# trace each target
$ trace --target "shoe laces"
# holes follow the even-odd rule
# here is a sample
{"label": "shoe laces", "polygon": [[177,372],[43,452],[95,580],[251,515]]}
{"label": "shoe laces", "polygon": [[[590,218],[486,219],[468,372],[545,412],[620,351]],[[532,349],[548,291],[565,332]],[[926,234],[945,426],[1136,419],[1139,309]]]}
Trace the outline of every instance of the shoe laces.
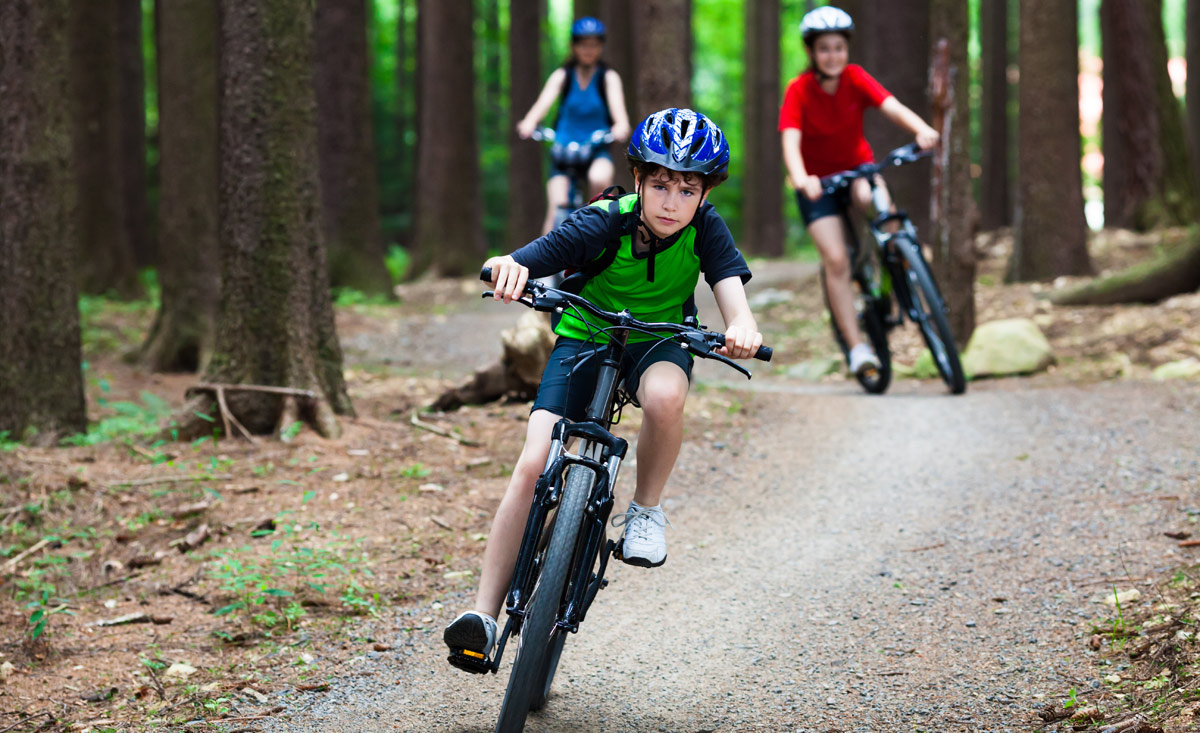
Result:
{"label": "shoe laces", "polygon": [[[626,534],[639,541],[650,541],[650,523],[663,527],[672,525],[660,508],[648,508],[631,505],[626,513],[613,517],[611,522],[614,527],[626,526]],[[643,519],[647,521],[637,521]]]}

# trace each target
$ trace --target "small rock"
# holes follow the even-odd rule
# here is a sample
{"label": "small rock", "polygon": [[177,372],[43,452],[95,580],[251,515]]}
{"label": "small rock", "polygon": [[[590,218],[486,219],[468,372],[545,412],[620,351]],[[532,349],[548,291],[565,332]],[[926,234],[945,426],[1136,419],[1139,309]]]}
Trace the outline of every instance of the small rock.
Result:
{"label": "small rock", "polygon": [[978,326],[972,335],[962,358],[964,369],[967,373],[977,377],[1035,373],[1045,369],[1055,360],[1050,345],[1036,323],[1029,319],[1015,318],[988,322]]}
{"label": "small rock", "polygon": [[445,489],[442,485],[434,483],[427,483],[419,486],[418,491],[427,493],[434,492],[440,492]]}
{"label": "small rock", "polygon": [[975,628],[977,625],[975,621],[973,620],[969,620],[965,622],[965,626],[969,628]]}
{"label": "small rock", "polygon": [[340,473],[336,474],[331,478],[335,482],[345,482],[349,480],[349,474],[345,472]]}
{"label": "small rock", "polygon": [[171,665],[164,674],[164,677],[171,680],[183,680],[188,678],[198,670],[187,663],[177,662]]}
{"label": "small rock", "polygon": [[1140,600],[1142,595],[1140,591],[1136,589],[1130,589],[1116,592],[1115,596],[1111,592],[1106,594],[1104,598],[1104,603],[1111,606],[1116,606],[1118,602],[1123,606]]}
{"label": "small rock", "polygon": [[1195,379],[1200,378],[1200,360],[1190,357],[1186,359],[1165,363],[1154,369],[1152,375],[1155,380],[1183,379]]}
{"label": "small rock", "polygon": [[9,660],[0,665],[0,681],[6,681],[15,673],[15,666]]}

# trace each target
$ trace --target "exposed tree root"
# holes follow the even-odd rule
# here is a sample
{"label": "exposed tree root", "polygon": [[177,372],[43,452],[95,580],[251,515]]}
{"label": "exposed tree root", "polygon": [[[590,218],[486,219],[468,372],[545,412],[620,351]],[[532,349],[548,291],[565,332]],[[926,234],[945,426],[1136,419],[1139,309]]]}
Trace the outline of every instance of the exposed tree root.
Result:
{"label": "exposed tree root", "polygon": [[306,424],[324,438],[337,438],[341,433],[341,427],[329,402],[311,390],[263,385],[212,383],[201,383],[187,389],[189,400],[182,409],[173,416],[170,428],[164,430],[162,437],[189,440],[211,434],[216,427],[227,439],[239,435],[253,443],[256,435],[273,434],[286,442],[291,439],[287,428],[298,421]]}
{"label": "exposed tree root", "polygon": [[1164,247],[1158,256],[1105,278],[1097,279],[1052,295],[1050,300],[1057,305],[1107,305],[1121,303],[1148,303],[1157,302],[1178,294],[1200,290],[1200,235],[1192,231],[1187,242]]}

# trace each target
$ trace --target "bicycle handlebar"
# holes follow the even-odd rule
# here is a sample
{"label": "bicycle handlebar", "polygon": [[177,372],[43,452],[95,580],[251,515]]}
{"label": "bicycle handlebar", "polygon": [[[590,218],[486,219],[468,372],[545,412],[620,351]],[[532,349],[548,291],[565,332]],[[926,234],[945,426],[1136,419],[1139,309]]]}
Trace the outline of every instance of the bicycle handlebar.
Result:
{"label": "bicycle handlebar", "polygon": [[[530,299],[521,298],[516,301],[526,306],[544,312],[561,312],[569,306],[578,307],[610,323],[640,330],[671,333],[680,345],[696,356],[718,360],[749,376],[749,371],[738,365],[730,359],[720,354],[714,353],[713,349],[725,345],[725,335],[684,324],[661,322],[643,322],[629,317],[626,323],[620,322],[628,316],[628,312],[620,313],[609,312],[599,308],[586,299],[572,293],[547,286],[537,281],[526,282],[526,289]],[[761,345],[754,355],[755,359],[769,362],[773,355],[773,348]],[[480,273],[480,281],[492,283],[492,268],[484,267]],[[482,297],[492,297],[494,293],[487,290]]]}
{"label": "bicycle handlebar", "polygon": [[855,180],[859,178],[869,178],[887,168],[914,162],[922,158],[932,155],[932,149],[922,150],[913,142],[890,151],[884,156],[882,161],[877,163],[873,162],[863,164],[854,169],[843,171],[820,178],[823,193],[828,195],[848,187]]}
{"label": "bicycle handlebar", "polygon": [[[556,134],[553,128],[541,127],[535,129],[530,135],[530,139],[537,141],[556,142]],[[596,130],[592,134],[589,140],[581,144],[608,144],[613,142],[615,139],[610,130]]]}

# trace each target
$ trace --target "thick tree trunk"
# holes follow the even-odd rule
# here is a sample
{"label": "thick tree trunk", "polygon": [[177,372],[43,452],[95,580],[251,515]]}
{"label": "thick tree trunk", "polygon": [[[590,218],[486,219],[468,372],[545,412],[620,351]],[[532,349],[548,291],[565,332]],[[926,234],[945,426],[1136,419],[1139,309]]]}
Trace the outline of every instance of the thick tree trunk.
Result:
{"label": "thick tree trunk", "polygon": [[976,269],[976,260],[973,243],[976,226],[976,214],[970,174],[969,60],[968,53],[969,26],[967,0],[932,0],[930,34],[938,43],[935,53],[940,60],[944,58],[945,76],[933,80],[931,92],[941,139],[935,164],[940,173],[940,187],[932,204],[930,239],[934,248],[933,266],[948,309],[951,328],[959,344],[964,348],[975,326],[974,284]]}
{"label": "thick tree trunk", "polygon": [[[341,432],[333,413],[353,414],[342,375],[342,355],[335,331],[320,217],[315,97],[313,78],[313,4],[307,0],[223,0],[220,7],[221,43],[220,173],[222,292],[215,352],[206,373],[207,382],[275,386],[312,390],[313,399],[258,392],[238,392],[228,395],[230,413],[253,434],[279,431],[296,419],[305,418],[321,435],[334,436]],[[186,410],[179,417],[181,438],[212,430],[214,424],[190,417]],[[210,393],[195,396],[187,410],[199,403],[216,413]]]}
{"label": "thick tree trunk", "polygon": [[1188,134],[1191,147],[1191,160],[1195,189],[1200,192],[1200,0],[1187,0],[1186,13],[1186,58],[1187,68],[1192,72],[1187,76],[1185,94]]}
{"label": "thick tree trunk", "polygon": [[379,198],[375,167],[366,27],[366,0],[318,0],[316,4],[315,42],[316,51],[315,78],[318,115],[318,146],[320,162],[322,218],[330,268],[330,281],[334,287],[348,287],[368,294],[390,296],[391,282],[385,266],[379,215]]}
{"label": "thick tree trunk", "polygon": [[538,195],[542,189],[542,152],[536,144],[519,138],[516,132],[516,123],[533,104],[540,90],[542,81],[539,61],[540,17],[538,0],[509,0],[509,59],[510,91],[507,138],[510,158],[507,174],[508,190],[510,194],[505,251],[510,251],[529,242],[540,234],[543,218],[539,203],[542,197]]}
{"label": "thick tree trunk", "polygon": [[654,112],[671,107],[687,108],[691,106],[692,47],[691,20],[691,0],[641,0],[632,5],[632,20],[635,51],[637,98],[639,108],[633,116],[639,121]]}
{"label": "thick tree trunk", "polygon": [[1123,303],[1151,303],[1160,301],[1177,294],[1193,292],[1200,288],[1200,237],[1193,233],[1188,240],[1164,245],[1155,257],[1119,272],[1052,295],[1051,301],[1059,305],[1105,305]]}
{"label": "thick tree trunk", "polygon": [[415,160],[415,147],[414,111],[417,107],[417,88],[412,70],[416,62],[411,58],[417,45],[412,42],[413,28],[408,19],[413,0],[399,0],[397,27],[396,83],[398,88],[396,121],[397,139],[397,167],[401,182],[399,201],[386,202],[390,211],[395,211],[404,223],[400,228],[405,242],[412,231],[413,200],[412,196]]}
{"label": "thick tree trunk", "polygon": [[1011,209],[1009,201],[1008,140],[1008,116],[1009,86],[1007,77],[1008,55],[1008,0],[990,0],[980,5],[981,77],[982,95],[980,117],[981,165],[980,190],[980,229],[991,231],[1011,224]]}
{"label": "thick tree trunk", "polygon": [[783,170],[775,124],[778,117],[780,78],[780,52],[778,43],[769,41],[779,38],[779,0],[759,0],[746,4],[745,31],[745,172],[743,188],[743,230],[741,244],[746,251],[763,256],[779,256],[783,254],[784,233],[783,228],[782,191]]}
{"label": "thick tree trunk", "polygon": [[574,0],[574,13],[573,17],[576,19],[586,16],[590,16],[600,18],[602,14],[602,0]]}
{"label": "thick tree trunk", "polygon": [[72,215],[76,191],[71,169],[72,142],[69,103],[68,0],[8,0],[0,5],[0,148],[0,433],[51,445],[61,436],[86,430],[76,283],[71,273],[76,224]]}
{"label": "thick tree trunk", "polygon": [[430,271],[437,275],[459,276],[477,271],[486,254],[481,221],[474,96],[472,6],[467,0],[418,0],[418,99],[417,202],[412,274],[417,275]]}
{"label": "thick tree trunk", "polygon": [[1101,8],[1103,22],[1107,24],[1109,45],[1105,49],[1105,82],[1115,96],[1115,129],[1110,125],[1107,129],[1115,133],[1112,140],[1106,140],[1106,154],[1116,146],[1121,147],[1117,157],[1121,165],[1123,185],[1112,203],[1115,208],[1113,222],[1142,231],[1161,226],[1184,225],[1195,221],[1200,207],[1189,161],[1188,146],[1177,102],[1171,89],[1168,72],[1161,0],[1103,0]]}
{"label": "thick tree trunk", "polygon": [[142,360],[154,371],[205,371],[214,347],[216,315],[220,296],[220,262],[218,250],[218,100],[217,9],[210,0],[170,0],[160,3],[157,17],[159,100],[160,241],[163,257],[158,271],[163,294],[159,313],[143,347]]}
{"label": "thick tree trunk", "polygon": [[139,268],[154,266],[158,261],[149,227],[150,219],[147,197],[147,159],[145,101],[145,79],[142,31],[142,0],[118,0],[116,30],[120,69],[119,73],[120,127],[122,165],[120,169],[125,228],[132,249],[135,265]]}
{"label": "thick tree trunk", "polygon": [[[930,58],[930,0],[857,0],[851,13],[856,25],[851,50],[851,61],[860,64],[900,101],[927,121],[931,111],[927,89]],[[905,208],[920,232],[928,234],[930,221],[926,202],[930,200],[929,172],[925,164],[891,170],[886,175],[888,186],[898,206]],[[864,130],[877,158],[897,147],[913,141],[911,133],[895,125],[876,110],[870,110],[865,117]]]}
{"label": "thick tree trunk", "polygon": [[1020,45],[1021,81],[1019,87],[1019,168],[1017,234],[1008,274],[1012,280],[1046,280],[1062,275],[1086,275],[1091,269],[1086,243],[1080,160],[1080,123],[1078,103],[1078,48],[1076,0],[1021,0]]}
{"label": "thick tree trunk", "polygon": [[[637,97],[636,72],[632,24],[632,3],[637,0],[602,0],[599,18],[606,24],[608,32],[605,51],[605,62],[621,75],[627,112],[631,119],[631,123],[635,128],[641,119],[637,115],[640,108]],[[615,141],[610,148],[616,169],[614,182],[628,190],[633,190],[633,180],[626,164],[627,141]]]}
{"label": "thick tree trunk", "polygon": [[1131,211],[1127,204],[1129,197],[1127,190],[1129,175],[1126,168],[1127,145],[1120,130],[1122,125],[1122,94],[1118,93],[1118,77],[1127,71],[1120,71],[1118,59],[1123,53],[1116,48],[1118,41],[1114,3],[1104,0],[1100,6],[1099,13],[1103,64],[1102,69],[1102,106],[1101,127],[1103,166],[1102,180],[1104,213],[1104,226],[1110,227],[1128,228],[1131,224]]}
{"label": "thick tree trunk", "polygon": [[70,35],[73,131],[79,243],[78,271],[83,292],[100,294],[112,291],[122,297],[133,297],[139,291],[131,243],[127,230],[121,173],[123,165],[121,133],[122,123],[118,66],[119,60],[116,28],[118,0],[91,0],[72,3],[68,26]]}

